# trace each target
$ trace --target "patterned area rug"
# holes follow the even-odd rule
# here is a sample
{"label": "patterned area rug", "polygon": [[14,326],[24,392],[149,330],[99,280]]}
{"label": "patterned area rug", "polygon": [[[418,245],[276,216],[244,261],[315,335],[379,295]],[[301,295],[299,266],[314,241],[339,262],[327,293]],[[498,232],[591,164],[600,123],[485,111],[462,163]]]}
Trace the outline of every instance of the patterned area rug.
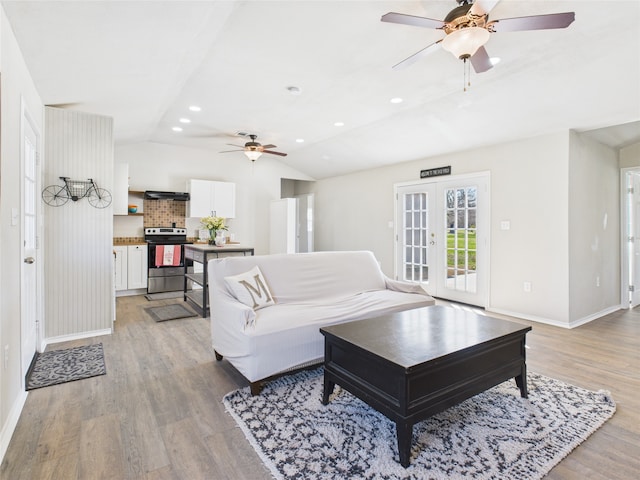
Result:
{"label": "patterned area rug", "polygon": [[146,308],[145,310],[156,322],[160,322],[177,319],[196,316],[196,313],[180,304],[171,304],[162,306]]}
{"label": "patterned area rug", "polygon": [[462,478],[485,479],[539,479],[614,414],[615,404],[607,392],[593,392],[536,374],[528,374],[529,399],[522,399],[513,379],[497,386],[414,426],[410,466],[406,470],[398,462],[395,424],[337,385],[327,407],[321,404],[323,372],[322,368],[292,375],[267,384],[260,396],[252,397],[248,387],[226,395],[223,402],[275,479],[443,479]]}
{"label": "patterned area rug", "polygon": [[30,390],[106,374],[102,344],[97,344],[47,352],[37,354],[35,363],[29,374],[26,384],[26,390]]}

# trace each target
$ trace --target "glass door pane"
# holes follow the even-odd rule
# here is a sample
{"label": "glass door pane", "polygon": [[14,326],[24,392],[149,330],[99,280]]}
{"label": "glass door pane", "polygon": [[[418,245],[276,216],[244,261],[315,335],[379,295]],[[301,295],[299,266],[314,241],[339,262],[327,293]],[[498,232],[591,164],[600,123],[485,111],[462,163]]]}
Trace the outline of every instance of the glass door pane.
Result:
{"label": "glass door pane", "polygon": [[446,252],[446,288],[454,290],[472,293],[477,291],[476,259],[477,247],[476,203],[477,195],[477,187],[473,186],[453,188],[445,189],[445,210],[447,243]]}

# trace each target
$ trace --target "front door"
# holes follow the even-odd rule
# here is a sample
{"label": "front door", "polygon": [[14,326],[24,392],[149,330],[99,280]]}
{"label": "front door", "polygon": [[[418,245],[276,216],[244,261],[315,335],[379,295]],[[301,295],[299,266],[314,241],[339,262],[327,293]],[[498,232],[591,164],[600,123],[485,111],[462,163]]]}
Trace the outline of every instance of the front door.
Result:
{"label": "front door", "polygon": [[22,171],[22,252],[21,287],[21,363],[23,380],[37,349],[39,330],[37,321],[39,312],[38,291],[37,235],[38,229],[39,189],[39,172],[38,159],[39,137],[35,127],[25,109],[23,107],[22,126],[22,147],[21,151]]}
{"label": "front door", "polygon": [[445,179],[396,187],[396,205],[398,230],[396,250],[396,277],[402,280],[422,283],[430,294],[436,297],[484,307],[487,303],[488,268],[487,262],[488,240],[488,190],[489,178],[488,173],[468,176],[449,177]]}

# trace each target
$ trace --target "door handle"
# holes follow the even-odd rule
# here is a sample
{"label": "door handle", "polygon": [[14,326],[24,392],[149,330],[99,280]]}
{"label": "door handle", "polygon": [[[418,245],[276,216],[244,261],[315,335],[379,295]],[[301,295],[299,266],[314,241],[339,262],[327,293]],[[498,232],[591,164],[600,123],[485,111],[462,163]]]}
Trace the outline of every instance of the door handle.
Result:
{"label": "door handle", "polygon": [[36,261],[35,260],[33,257],[29,256],[24,259],[24,263],[28,264],[32,264]]}

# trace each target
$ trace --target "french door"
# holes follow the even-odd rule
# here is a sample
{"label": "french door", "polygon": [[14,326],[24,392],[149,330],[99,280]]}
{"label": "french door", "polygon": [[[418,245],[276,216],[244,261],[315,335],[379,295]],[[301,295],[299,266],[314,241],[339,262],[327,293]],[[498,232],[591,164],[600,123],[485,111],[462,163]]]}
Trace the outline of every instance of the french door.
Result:
{"label": "french door", "polygon": [[489,207],[488,200],[489,174],[478,174],[470,176],[460,176],[443,180],[396,186],[396,278],[407,281],[421,283],[432,296],[484,307],[487,303],[488,267],[488,227]]}

